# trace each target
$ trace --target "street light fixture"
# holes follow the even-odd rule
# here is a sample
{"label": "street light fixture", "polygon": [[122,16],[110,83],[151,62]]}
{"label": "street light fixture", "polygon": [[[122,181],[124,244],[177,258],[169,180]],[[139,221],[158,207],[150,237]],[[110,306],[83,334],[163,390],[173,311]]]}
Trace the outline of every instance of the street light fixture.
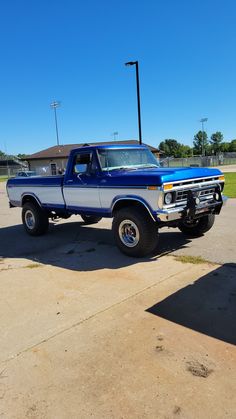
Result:
{"label": "street light fixture", "polygon": [[119,132],[118,134],[118,131],[114,132],[110,135],[113,135],[114,141],[117,140]]}
{"label": "street light fixture", "polygon": [[136,78],[137,92],[137,96],[138,114],[138,118],[139,136],[139,142],[140,146],[142,143],[142,139],[141,122],[141,117],[140,100],[140,96],[139,79],[139,70],[138,61],[131,61],[124,64],[127,66],[131,66],[135,65],[136,67]]}
{"label": "street light fixture", "polygon": [[204,131],[205,133],[204,128],[204,123],[208,121],[208,118],[204,117],[206,118],[201,118],[200,121],[202,125],[202,153],[203,157],[205,155],[204,144]]}
{"label": "street light fixture", "polygon": [[58,130],[57,115],[56,109],[60,106],[61,102],[57,101],[53,101],[50,105],[51,108],[54,109],[55,124],[56,130],[57,144],[59,147],[59,139]]}

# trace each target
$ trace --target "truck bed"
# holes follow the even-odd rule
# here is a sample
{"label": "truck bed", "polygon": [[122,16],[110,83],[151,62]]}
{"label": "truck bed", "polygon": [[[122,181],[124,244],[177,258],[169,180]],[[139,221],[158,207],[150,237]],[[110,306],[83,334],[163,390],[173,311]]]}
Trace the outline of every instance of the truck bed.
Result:
{"label": "truck bed", "polygon": [[53,208],[58,209],[58,208],[63,209],[65,208],[65,204],[64,200],[62,187],[64,179],[63,174],[58,176],[43,176],[24,178],[13,178],[8,180],[7,185],[7,190],[10,202],[12,206],[21,206],[22,198],[28,194],[35,195],[42,206],[43,207],[53,209]]}

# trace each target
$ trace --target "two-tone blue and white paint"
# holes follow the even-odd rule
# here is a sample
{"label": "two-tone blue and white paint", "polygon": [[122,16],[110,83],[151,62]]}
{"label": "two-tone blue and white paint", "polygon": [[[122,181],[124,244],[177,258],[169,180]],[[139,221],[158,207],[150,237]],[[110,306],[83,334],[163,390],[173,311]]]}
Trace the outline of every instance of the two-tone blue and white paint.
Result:
{"label": "two-tone blue and white paint", "polygon": [[[103,170],[99,158],[99,152],[103,150],[123,150],[127,151],[136,149],[148,151],[146,146],[120,146],[89,146],[73,150],[69,158],[65,175],[24,178],[12,178],[7,181],[7,190],[11,207],[23,207],[25,202],[32,200],[49,213],[60,216],[67,216],[72,214],[91,215],[99,217],[113,217],[115,210],[129,203],[137,203],[144,208],[153,220],[163,223],[181,218],[187,205],[185,192],[192,188],[200,188],[209,192],[204,193],[202,200],[206,202],[212,198],[214,186],[220,185],[222,191],[225,178],[218,169],[198,168],[171,168],[151,167],[121,168],[117,170]],[[93,161],[93,172],[78,174],[74,172],[74,164],[76,156],[82,153],[89,153]],[[164,197],[169,191],[177,197],[169,205],[165,204]]]}

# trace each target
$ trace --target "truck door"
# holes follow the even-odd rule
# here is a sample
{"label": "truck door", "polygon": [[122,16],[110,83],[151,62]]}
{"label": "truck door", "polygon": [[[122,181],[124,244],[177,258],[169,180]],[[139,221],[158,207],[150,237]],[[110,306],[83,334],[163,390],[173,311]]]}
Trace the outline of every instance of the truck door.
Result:
{"label": "truck door", "polygon": [[97,175],[96,160],[93,152],[83,151],[77,153],[74,157],[71,167],[71,172],[69,175],[67,180],[64,185],[64,196],[66,204],[67,209],[82,211],[86,211],[86,209],[95,211],[101,208],[99,197],[99,192]]}
{"label": "truck door", "polygon": [[51,163],[50,165],[51,167],[51,175],[56,175],[57,173],[57,168],[55,163]]}

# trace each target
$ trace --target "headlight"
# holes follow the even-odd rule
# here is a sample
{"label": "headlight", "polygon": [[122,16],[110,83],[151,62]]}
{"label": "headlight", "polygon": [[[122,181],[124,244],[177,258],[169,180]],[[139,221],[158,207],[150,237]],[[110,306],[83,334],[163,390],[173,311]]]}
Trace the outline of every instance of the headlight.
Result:
{"label": "headlight", "polygon": [[166,193],[164,197],[164,201],[166,205],[167,205],[171,204],[173,196],[172,193],[168,192],[170,193]]}

